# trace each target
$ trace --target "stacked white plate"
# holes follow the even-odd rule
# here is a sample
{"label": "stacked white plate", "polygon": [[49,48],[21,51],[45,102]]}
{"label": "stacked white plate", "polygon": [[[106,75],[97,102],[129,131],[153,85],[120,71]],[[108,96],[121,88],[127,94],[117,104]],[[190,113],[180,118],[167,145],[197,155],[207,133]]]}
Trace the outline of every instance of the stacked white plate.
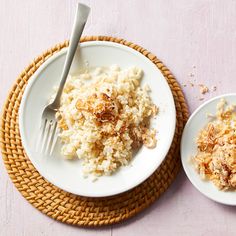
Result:
{"label": "stacked white plate", "polygon": [[60,142],[57,142],[54,152],[52,156],[48,156],[35,150],[35,141],[38,137],[41,120],[41,116],[43,109],[48,103],[49,99],[53,92],[53,87],[59,85],[60,76],[65,58],[66,53],[66,49],[62,50],[47,60],[37,71],[32,77],[29,82],[24,93],[19,112],[19,125],[23,145],[28,156],[35,167],[40,173],[44,177],[51,183],[64,190],[75,194],[92,197],[102,197],[114,195],[128,190],[138,185],[150,176],[160,165],[164,159],[169,149],[172,142],[175,129],[176,118],[174,100],[170,89],[165,79],[160,71],[150,60],[140,53],[128,47],[116,43],[108,42],[99,42],[95,41],[82,43],[74,60],[70,73],[73,74],[85,66],[93,67],[108,66],[116,64],[123,68],[127,68],[134,65],[140,67],[144,71],[144,75],[142,83],[146,83],[150,86],[152,91],[150,95],[154,103],[159,107],[160,111],[157,117],[151,125],[158,130],[157,137],[158,143],[155,149],[142,148],[134,157],[130,164],[125,167],[121,167],[114,175],[101,177],[95,182],[83,177],[81,163],[79,160],[66,160],[60,153]]}

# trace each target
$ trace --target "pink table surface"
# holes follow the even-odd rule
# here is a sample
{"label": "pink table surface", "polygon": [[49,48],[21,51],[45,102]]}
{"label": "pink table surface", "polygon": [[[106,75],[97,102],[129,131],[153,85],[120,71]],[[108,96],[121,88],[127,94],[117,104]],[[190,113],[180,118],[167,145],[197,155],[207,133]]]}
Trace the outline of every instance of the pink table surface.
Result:
{"label": "pink table surface", "polygon": [[[182,85],[192,80],[195,84],[202,83],[210,87],[214,85],[217,86],[217,90],[204,96],[205,100],[219,94],[236,91],[236,1],[232,0],[225,1],[221,0],[156,0],[142,1],[134,0],[118,1],[101,0],[99,1],[93,0],[89,1],[82,1],[93,7],[84,35],[107,35],[121,37],[141,45],[157,55],[171,70]],[[96,229],[84,229],[63,224],[53,220],[32,207],[20,194],[12,184],[1,161],[0,166],[0,235],[4,236],[59,235],[103,235],[123,236],[154,235],[236,235],[236,207],[231,207],[218,204],[206,198],[194,188],[182,171],[166,193],[148,209],[132,219],[118,225]],[[49,47],[68,38],[71,28],[76,1],[52,0],[43,1],[39,0],[0,0],[0,72],[0,106],[2,107],[8,91],[17,76],[28,63],[36,56]],[[203,101],[199,101],[200,95],[197,87],[188,86],[183,88],[191,111],[197,108]],[[194,76],[190,77],[191,72]]]}

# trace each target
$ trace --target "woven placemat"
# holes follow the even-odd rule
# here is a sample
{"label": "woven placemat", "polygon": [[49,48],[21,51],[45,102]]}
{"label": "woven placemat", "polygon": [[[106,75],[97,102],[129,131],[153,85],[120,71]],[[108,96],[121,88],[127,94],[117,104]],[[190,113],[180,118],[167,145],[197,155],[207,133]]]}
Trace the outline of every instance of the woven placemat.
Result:
{"label": "woven placemat", "polygon": [[122,39],[103,36],[91,36],[82,38],[82,42],[95,40],[116,42],[130,47],[141,53],[151,60],[161,71],[168,82],[173,94],[175,102],[177,114],[177,119],[176,130],[172,145],[166,158],[159,168],[155,171],[153,175],[140,185],[129,191],[116,196],[105,198],[89,198],[77,196],[66,192],[56,187],[43,178],[34,167],[26,155],[22,146],[18,123],[18,111],[24,89],[29,79],[38,68],[51,56],[55,53],[68,46],[68,41],[57,45],[36,58],[20,75],[17,79],[8,96],[2,113],[0,138],[3,160],[8,173],[14,184],[24,197],[28,201],[35,207],[42,212],[55,219],[70,224],[85,226],[101,226],[120,222],[133,216],[153,203],[169,186],[176,176],[180,167],[179,146],[181,136],[184,125],[188,117],[188,109],[182,92],[174,77],[168,69],[151,53],[137,45]]}

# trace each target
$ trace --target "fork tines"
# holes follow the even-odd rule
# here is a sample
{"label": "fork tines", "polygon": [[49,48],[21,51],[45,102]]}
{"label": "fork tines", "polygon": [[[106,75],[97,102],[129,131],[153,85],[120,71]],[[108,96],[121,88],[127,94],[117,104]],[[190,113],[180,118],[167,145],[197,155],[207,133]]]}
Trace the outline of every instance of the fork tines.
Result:
{"label": "fork tines", "polygon": [[[57,134],[56,136],[57,126],[57,121],[53,120],[44,119],[42,122],[40,130],[39,141],[38,140],[37,150],[42,152],[43,153],[51,155],[53,151],[55,144],[57,140]],[[42,146],[40,147],[39,145],[41,144]]]}

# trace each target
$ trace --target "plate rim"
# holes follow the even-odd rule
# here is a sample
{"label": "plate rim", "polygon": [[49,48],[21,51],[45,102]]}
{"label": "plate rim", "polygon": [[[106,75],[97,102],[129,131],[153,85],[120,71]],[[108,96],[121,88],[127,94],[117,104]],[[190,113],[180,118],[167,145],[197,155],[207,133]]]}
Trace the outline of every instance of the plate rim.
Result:
{"label": "plate rim", "polygon": [[[202,194],[206,197],[218,203],[231,206],[236,206],[236,198],[234,204],[233,202],[229,202],[216,198],[218,197],[215,198],[207,194],[207,192],[203,191],[201,187],[202,186],[199,186],[197,182],[196,183],[192,177],[192,176],[188,170],[191,166],[186,164],[186,158],[183,157],[184,142],[184,138],[186,135],[187,129],[189,128],[190,124],[197,114],[205,107],[211,103],[217,100],[224,98],[231,97],[235,97],[236,99],[236,93],[226,93],[219,95],[209,99],[199,106],[190,116],[184,128],[182,135],[180,146],[181,162],[185,173],[187,177],[193,186]],[[212,183],[209,181],[206,182],[210,185]],[[214,186],[216,189],[216,190],[218,189]],[[199,179],[202,181],[204,180]]]}
{"label": "plate rim", "polygon": [[81,191],[77,192],[63,188],[50,179],[46,173],[40,168],[38,168],[38,164],[34,161],[34,159],[30,157],[31,152],[29,152],[25,149],[30,149],[26,143],[26,139],[25,137],[23,121],[24,107],[26,103],[28,95],[33,85],[40,73],[42,73],[45,68],[55,60],[66,52],[68,48],[64,48],[50,57],[43,63],[39,67],[35,72],[30,78],[23,94],[19,109],[19,129],[21,137],[22,144],[24,148],[26,153],[33,165],[40,174],[44,178],[57,187],[67,192],[75,194],[80,196],[91,197],[105,197],[114,196],[122,193],[134,188],[143,182],[152,175],[155,171],[161,164],[164,160],[169,151],[174,137],[176,125],[176,111],[174,99],[171,89],[162,72],[152,61],[141,53],[136,50],[125,45],[113,42],[105,41],[89,41],[80,43],[81,47],[92,46],[104,46],[117,47],[123,50],[125,50],[142,57],[144,59],[159,71],[162,77],[168,88],[169,94],[170,99],[172,104],[171,108],[173,114],[171,134],[169,136],[169,144],[166,146],[164,154],[160,161],[145,175],[137,181],[131,187],[129,186],[115,193],[113,192],[108,192],[105,194],[85,194]]}

